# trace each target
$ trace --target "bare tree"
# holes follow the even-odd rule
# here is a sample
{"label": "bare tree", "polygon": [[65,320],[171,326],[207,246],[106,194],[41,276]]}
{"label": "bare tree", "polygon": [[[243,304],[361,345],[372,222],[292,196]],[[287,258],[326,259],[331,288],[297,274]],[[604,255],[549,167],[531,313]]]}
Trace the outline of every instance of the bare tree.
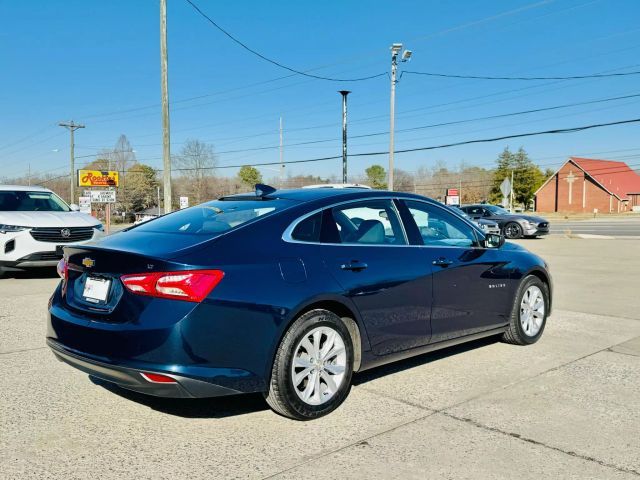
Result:
{"label": "bare tree", "polygon": [[186,193],[193,198],[194,204],[198,204],[210,198],[212,193],[212,183],[211,181],[214,177],[214,170],[217,164],[217,157],[214,152],[214,148],[210,145],[195,139],[189,139],[185,143],[179,155],[175,156],[173,160],[176,172],[183,178],[188,180],[185,186]]}

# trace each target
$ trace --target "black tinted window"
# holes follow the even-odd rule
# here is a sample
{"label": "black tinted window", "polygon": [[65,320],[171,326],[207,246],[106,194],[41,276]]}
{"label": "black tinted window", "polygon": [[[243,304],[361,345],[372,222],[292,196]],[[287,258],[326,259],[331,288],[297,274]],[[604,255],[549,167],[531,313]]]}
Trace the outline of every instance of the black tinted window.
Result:
{"label": "black tinted window", "polygon": [[256,200],[235,200],[213,201],[172,213],[147,222],[135,227],[135,231],[215,236],[258,218],[265,216],[292,205],[288,200],[279,199],[266,201]]}
{"label": "black tinted window", "polygon": [[294,229],[291,235],[292,239],[307,242],[320,242],[320,235],[322,220],[322,213],[319,212],[301,221]]}

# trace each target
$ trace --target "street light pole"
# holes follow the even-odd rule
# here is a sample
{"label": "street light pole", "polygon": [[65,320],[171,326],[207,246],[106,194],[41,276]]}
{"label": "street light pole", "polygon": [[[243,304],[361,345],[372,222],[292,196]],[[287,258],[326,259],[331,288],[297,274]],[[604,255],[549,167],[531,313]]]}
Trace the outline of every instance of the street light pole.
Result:
{"label": "street light pole", "polygon": [[347,95],[352,92],[344,90],[338,91],[342,96],[342,161],[343,171],[342,178],[343,184],[347,184]]}
{"label": "street light pole", "polygon": [[[389,158],[388,190],[394,190],[394,157],[395,143],[394,139],[395,119],[395,91],[397,80],[397,66],[398,56],[402,50],[403,46],[401,43],[394,43],[391,47],[391,54],[392,58],[391,67],[391,83],[390,106],[390,135]],[[411,57],[412,53],[410,50],[404,50],[401,57],[402,62],[408,61]]]}

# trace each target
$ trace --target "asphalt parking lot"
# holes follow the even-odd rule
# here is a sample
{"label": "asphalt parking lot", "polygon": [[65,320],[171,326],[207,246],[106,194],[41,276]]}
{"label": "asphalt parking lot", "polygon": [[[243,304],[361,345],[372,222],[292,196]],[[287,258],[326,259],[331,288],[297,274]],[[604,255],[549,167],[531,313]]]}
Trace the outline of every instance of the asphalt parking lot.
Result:
{"label": "asphalt parking lot", "polygon": [[260,396],[199,400],[174,400],[149,398],[102,384],[55,360],[44,343],[44,315],[48,298],[57,281],[54,275],[20,275],[0,280],[0,478],[89,478],[188,479],[210,478],[430,478],[582,478],[639,478],[640,470],[640,247],[637,239],[598,240],[555,237],[520,242],[549,260],[555,283],[555,306],[542,340],[532,347],[518,347],[485,340],[401,362],[357,375],[354,388],[345,404],[330,416],[311,422],[294,422],[271,412]]}

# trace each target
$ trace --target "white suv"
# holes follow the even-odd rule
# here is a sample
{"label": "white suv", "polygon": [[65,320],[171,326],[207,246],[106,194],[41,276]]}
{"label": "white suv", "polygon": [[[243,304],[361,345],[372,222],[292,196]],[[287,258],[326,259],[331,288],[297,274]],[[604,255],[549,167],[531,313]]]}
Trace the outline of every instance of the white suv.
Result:
{"label": "white suv", "polygon": [[71,243],[85,243],[103,236],[103,225],[92,216],[78,211],[78,207],[74,205],[70,206],[54,193],[44,187],[0,185],[0,274],[4,270],[22,269],[32,267],[55,266],[62,257],[62,247]]}

